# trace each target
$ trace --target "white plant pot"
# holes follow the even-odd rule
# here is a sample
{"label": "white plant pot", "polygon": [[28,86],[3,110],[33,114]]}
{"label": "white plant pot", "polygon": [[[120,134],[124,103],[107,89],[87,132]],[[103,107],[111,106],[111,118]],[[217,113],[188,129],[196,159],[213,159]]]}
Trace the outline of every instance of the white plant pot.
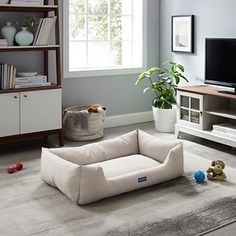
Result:
{"label": "white plant pot", "polygon": [[155,126],[156,131],[161,132],[170,133],[174,132],[174,128],[176,121],[176,106],[172,106],[172,109],[162,109],[154,107],[152,107],[153,109],[153,114],[154,118]]}

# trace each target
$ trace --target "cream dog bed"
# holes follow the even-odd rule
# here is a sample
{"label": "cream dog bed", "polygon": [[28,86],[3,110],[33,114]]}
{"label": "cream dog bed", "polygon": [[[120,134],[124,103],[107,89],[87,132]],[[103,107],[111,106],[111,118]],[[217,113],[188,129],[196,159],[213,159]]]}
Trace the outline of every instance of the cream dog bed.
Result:
{"label": "cream dog bed", "polygon": [[136,130],[116,138],[78,147],[50,149],[43,148],[41,158],[41,175],[43,180],[49,184],[57,188],[73,201],[82,205],[115,195],[156,184],[165,181],[178,177],[183,175],[183,147],[181,142],[175,142],[165,141],[152,136],[140,130]]}

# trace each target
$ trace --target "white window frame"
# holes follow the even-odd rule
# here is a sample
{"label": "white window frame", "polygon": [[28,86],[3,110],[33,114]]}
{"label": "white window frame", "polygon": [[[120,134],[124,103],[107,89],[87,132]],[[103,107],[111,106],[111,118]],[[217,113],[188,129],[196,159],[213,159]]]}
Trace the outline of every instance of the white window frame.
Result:
{"label": "white window frame", "polygon": [[69,0],[64,0],[63,3],[63,57],[63,78],[78,78],[104,76],[114,75],[137,74],[142,72],[146,70],[147,68],[147,0],[142,0],[143,8],[143,15],[142,34],[143,32],[142,39],[142,44],[143,42],[142,51],[142,66],[140,67],[126,67],[128,66],[123,67],[113,68],[89,69],[77,71],[70,72],[69,69]]}

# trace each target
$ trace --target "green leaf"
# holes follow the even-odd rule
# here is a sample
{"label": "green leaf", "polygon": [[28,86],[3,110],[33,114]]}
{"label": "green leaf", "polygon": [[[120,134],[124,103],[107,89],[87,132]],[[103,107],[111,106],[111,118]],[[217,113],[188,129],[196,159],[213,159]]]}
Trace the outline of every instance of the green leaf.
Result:
{"label": "green leaf", "polygon": [[161,69],[157,67],[152,67],[154,68],[150,68],[148,71],[150,75],[153,75],[155,73],[157,73],[155,72]]}
{"label": "green leaf", "polygon": [[180,81],[180,77],[175,75],[174,77],[175,79],[176,84],[178,85]]}
{"label": "green leaf", "polygon": [[146,87],[143,91],[143,93],[146,93],[150,88],[151,87]]}
{"label": "green leaf", "polygon": [[180,64],[175,65],[183,72],[185,71],[184,66]]}

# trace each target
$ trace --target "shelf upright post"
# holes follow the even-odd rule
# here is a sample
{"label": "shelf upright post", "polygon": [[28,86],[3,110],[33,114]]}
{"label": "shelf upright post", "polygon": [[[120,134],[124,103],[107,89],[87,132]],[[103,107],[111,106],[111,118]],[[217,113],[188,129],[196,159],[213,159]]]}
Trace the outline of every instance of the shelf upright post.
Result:
{"label": "shelf upright post", "polygon": [[[61,85],[61,66],[60,59],[61,61],[60,47],[59,47],[57,48],[56,49],[56,60],[57,76],[57,84],[60,85]],[[60,28],[59,21],[60,23],[59,14],[59,7],[55,9],[55,15],[57,18],[55,26],[55,32],[56,44],[59,45],[60,45],[60,33],[59,33]],[[58,0],[54,0],[54,5],[59,6],[59,2]]]}

